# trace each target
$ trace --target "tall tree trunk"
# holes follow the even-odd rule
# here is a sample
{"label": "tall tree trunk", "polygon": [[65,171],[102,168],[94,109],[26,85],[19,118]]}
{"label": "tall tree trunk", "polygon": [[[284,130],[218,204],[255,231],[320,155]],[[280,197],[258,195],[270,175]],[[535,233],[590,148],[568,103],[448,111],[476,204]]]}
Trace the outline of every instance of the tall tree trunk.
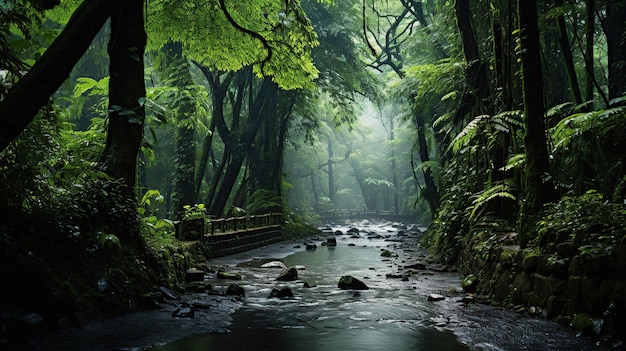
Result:
{"label": "tall tree trunk", "polygon": [[[537,19],[536,0],[518,0],[518,13],[519,17],[522,71],[522,78],[526,134],[524,138],[526,157],[525,191],[527,203],[526,214],[533,215],[541,210],[543,204],[556,199],[556,194],[549,176],[550,172],[544,116],[545,114],[540,49],[539,29]],[[523,237],[522,245],[526,244],[527,238]]]}
{"label": "tall tree trunk", "polygon": [[331,202],[334,204],[336,189],[334,175],[334,171],[333,162],[332,158],[334,155],[333,147],[331,139],[329,137],[327,146],[328,158],[327,170],[328,180],[328,196]]}
{"label": "tall tree trunk", "polygon": [[[171,108],[176,111],[178,128],[176,138],[176,148],[175,171],[172,198],[172,212],[175,219],[180,220],[184,212],[184,205],[193,205],[195,201],[195,191],[194,174],[196,158],[195,149],[195,129],[194,120],[196,112],[194,100],[190,93],[184,92],[178,101],[173,101]],[[170,43],[163,48],[166,56],[167,67],[165,71],[165,81],[183,91],[193,84],[188,60],[183,57],[182,44],[178,43]]]}
{"label": "tall tree trunk", "polygon": [[594,48],[595,18],[595,0],[586,0],[587,3],[586,8],[586,14],[585,27],[586,37],[585,60],[585,68],[586,73],[585,78],[585,94],[586,110],[590,111],[593,110],[594,90]]}
{"label": "tall tree trunk", "polygon": [[111,36],[108,49],[110,58],[109,104],[109,114],[106,144],[100,159],[100,168],[115,179],[121,179],[129,192],[132,194],[135,183],[137,156],[143,135],[143,126],[145,115],[144,103],[146,92],[144,82],[144,65],[143,56],[146,43],[146,36],[143,20],[143,0],[111,0],[110,4],[111,8]]}
{"label": "tall tree trunk", "polygon": [[[565,65],[569,83],[574,100],[578,105],[583,102],[577,76],[573,57],[565,20],[564,15],[560,14],[556,19],[559,31],[559,42]],[[558,7],[563,6],[563,0],[554,0],[554,4]],[[593,19],[593,12],[592,14],[592,21]]]}
{"label": "tall tree trunk", "polygon": [[[272,82],[270,78],[264,78],[262,83],[248,110],[248,117],[240,133],[231,136],[232,152],[231,160],[220,183],[219,189],[209,208],[209,213],[218,216],[223,215],[227,203],[240,171],[242,165],[246,158],[246,153],[254,141],[264,119],[268,112],[265,111],[267,99],[272,89],[278,89],[278,86]],[[221,137],[220,123],[216,121],[218,130]],[[233,124],[232,130],[239,129]],[[249,88],[252,89],[252,84]]]}
{"label": "tall tree trunk", "polygon": [[[624,95],[626,91],[626,0],[606,0],[606,36],[608,49],[609,91],[609,100],[615,99]],[[623,100],[620,105],[626,104]]]}
{"label": "tall tree trunk", "polygon": [[[423,170],[425,185],[424,196],[431,210],[431,218],[433,218],[440,205],[440,195],[433,176],[433,173],[429,167]],[[424,118],[415,115],[415,119],[418,136],[418,143],[420,158],[422,163],[430,161],[427,143],[426,140],[426,127]]]}
{"label": "tall tree trunk", "polygon": [[389,134],[389,138],[391,147],[391,168],[393,188],[393,199],[394,213],[398,215],[400,211],[399,204],[399,186],[397,172],[397,165],[395,149],[394,143],[395,139],[394,124],[394,117],[389,118],[390,122]]}
{"label": "tall tree trunk", "polygon": [[462,40],[464,57],[467,65],[466,72],[466,83],[467,85],[463,94],[461,103],[457,111],[454,122],[458,124],[474,107],[479,111],[484,111],[483,102],[489,95],[487,73],[486,68],[480,57],[479,50],[474,34],[471,18],[469,0],[457,0],[455,8],[457,24]]}
{"label": "tall tree trunk", "polygon": [[194,202],[198,203],[202,186],[202,182],[205,176],[207,166],[210,156],[211,158],[212,144],[213,136],[215,132],[215,120],[216,119],[212,118],[210,124],[209,129],[203,140],[201,148],[201,154],[199,159],[199,163],[194,180],[194,185],[195,191],[194,198]]}
{"label": "tall tree trunk", "polygon": [[48,103],[50,98],[67,78],[75,65],[89,47],[92,41],[111,14],[110,0],[85,0],[75,11],[65,27],[50,46],[25,75],[13,86],[5,97],[0,103],[0,151],[4,150],[26,127],[33,119],[39,110]]}

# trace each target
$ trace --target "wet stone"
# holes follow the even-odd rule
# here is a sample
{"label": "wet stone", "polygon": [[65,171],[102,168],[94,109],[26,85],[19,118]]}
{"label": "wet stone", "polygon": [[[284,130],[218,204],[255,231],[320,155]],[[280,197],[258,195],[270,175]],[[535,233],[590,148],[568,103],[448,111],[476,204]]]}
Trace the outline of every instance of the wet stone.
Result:
{"label": "wet stone", "polygon": [[236,296],[245,297],[245,291],[243,288],[236,284],[230,284],[226,291],[226,295],[231,296]]}
{"label": "wet stone", "polygon": [[294,295],[291,289],[287,287],[279,289],[275,288],[274,287],[270,293],[269,298],[280,298],[293,297]]}
{"label": "wet stone", "polygon": [[272,261],[261,265],[261,268],[275,268],[286,269],[288,268],[283,262],[279,261]]}
{"label": "wet stone", "polygon": [[440,301],[445,299],[445,296],[444,296],[440,294],[436,294],[432,293],[434,294],[429,294],[428,299],[428,301]]}
{"label": "wet stone", "polygon": [[204,280],[204,272],[200,270],[193,268],[195,269],[190,269],[186,270],[185,275],[187,284],[188,283],[202,281]]}
{"label": "wet stone", "polygon": [[172,317],[177,318],[188,318],[190,319],[194,318],[195,314],[195,310],[192,306],[185,302],[183,302],[180,307],[179,307],[175,310],[172,313]]}
{"label": "wet stone", "polygon": [[340,289],[345,290],[368,290],[369,288],[365,283],[349,275],[345,276],[342,276],[339,281],[338,286]]}
{"label": "wet stone", "polygon": [[289,268],[289,269],[282,271],[279,275],[275,280],[280,281],[293,281],[298,279],[298,276],[297,269],[293,267]]}
{"label": "wet stone", "polygon": [[240,274],[238,273],[232,272],[228,272],[220,271],[217,273],[217,277],[218,279],[237,280],[241,280],[242,278]]}

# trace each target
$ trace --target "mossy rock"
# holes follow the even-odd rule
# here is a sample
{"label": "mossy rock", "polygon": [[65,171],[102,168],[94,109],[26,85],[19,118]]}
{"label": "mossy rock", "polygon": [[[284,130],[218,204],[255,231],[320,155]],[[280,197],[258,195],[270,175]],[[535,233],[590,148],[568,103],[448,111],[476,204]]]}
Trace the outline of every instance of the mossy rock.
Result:
{"label": "mossy rock", "polygon": [[217,273],[217,277],[218,279],[235,280],[241,280],[242,278],[241,274],[234,272],[228,272],[220,271]]}
{"label": "mossy rock", "polygon": [[478,281],[478,277],[474,274],[470,274],[465,277],[462,282],[462,287],[465,292],[468,292],[472,293],[476,291],[476,289]]}
{"label": "mossy rock", "polygon": [[381,257],[392,257],[393,255],[393,253],[392,252],[388,250],[385,250],[381,253]]}
{"label": "mossy rock", "polygon": [[570,326],[575,332],[580,333],[587,335],[591,334],[593,332],[594,324],[592,319],[590,315],[585,313],[581,313],[575,315],[570,324]]}

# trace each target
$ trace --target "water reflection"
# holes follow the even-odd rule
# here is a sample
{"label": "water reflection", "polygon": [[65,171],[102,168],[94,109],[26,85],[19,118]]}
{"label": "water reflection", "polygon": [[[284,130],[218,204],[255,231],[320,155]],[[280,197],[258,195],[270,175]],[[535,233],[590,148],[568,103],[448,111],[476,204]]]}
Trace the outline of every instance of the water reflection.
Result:
{"label": "water reflection", "polygon": [[[192,337],[163,347],[158,347],[153,350],[181,351],[222,349],[255,351],[262,350],[283,351],[343,350],[347,351],[358,350],[387,350],[402,351],[439,350],[443,351],[466,350],[469,349],[459,344],[451,333],[422,329],[409,333],[399,328],[356,329],[346,326],[340,329],[318,329],[309,327],[299,328],[290,327],[278,328],[270,328],[258,325],[243,329],[233,328],[232,333],[225,335],[204,335]],[[235,315],[235,320],[254,320],[254,316],[246,312],[237,311]]]}
{"label": "water reflection", "polygon": [[[171,344],[155,347],[154,351],[168,351],[181,350],[190,351],[209,350],[220,347],[235,350],[361,350],[469,350],[466,346],[460,344],[452,332],[436,330],[430,322],[436,307],[422,298],[426,293],[418,280],[407,282],[387,279],[385,275],[394,269],[394,265],[380,257],[381,247],[389,246],[388,242],[354,238],[347,240],[338,240],[338,247],[325,247],[318,244],[318,250],[297,252],[283,259],[287,266],[304,266],[305,270],[299,270],[299,281],[279,284],[272,281],[278,271],[265,269],[251,262],[238,265],[247,279],[242,283],[246,291],[246,303],[233,314],[233,323],[228,334],[214,334],[194,336]],[[347,273],[364,281],[372,289],[365,291],[344,291],[337,288],[338,279]],[[289,299],[268,299],[269,291],[274,287],[291,287],[296,297]],[[304,282],[309,283],[313,288],[303,288]]]}

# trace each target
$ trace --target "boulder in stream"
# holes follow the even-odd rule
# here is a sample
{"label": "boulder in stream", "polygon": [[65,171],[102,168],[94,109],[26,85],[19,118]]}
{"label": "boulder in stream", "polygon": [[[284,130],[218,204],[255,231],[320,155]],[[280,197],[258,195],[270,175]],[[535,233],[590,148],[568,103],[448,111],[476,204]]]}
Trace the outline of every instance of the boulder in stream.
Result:
{"label": "boulder in stream", "polygon": [[326,246],[336,246],[337,244],[336,238],[332,237],[334,238],[327,238],[326,244],[328,245]]}
{"label": "boulder in stream", "polygon": [[269,298],[280,298],[293,297],[294,295],[290,287],[285,287],[280,289],[275,288],[274,287],[270,293]]}
{"label": "boulder in stream", "polygon": [[226,295],[232,296],[236,296],[245,297],[245,290],[240,286],[236,284],[230,284],[227,289],[226,291]]}
{"label": "boulder in stream", "polygon": [[298,273],[296,268],[292,267],[281,272],[277,278],[274,280],[281,281],[293,281],[298,279]]}
{"label": "boulder in stream", "polygon": [[204,272],[200,270],[193,268],[192,269],[188,269],[185,273],[186,281],[188,283],[196,282],[200,282],[204,280]]}
{"label": "boulder in stream", "polygon": [[179,307],[175,310],[172,313],[172,317],[177,318],[190,318],[188,319],[194,318],[195,310],[193,307],[186,302],[183,302],[180,307]]}
{"label": "boulder in stream", "polygon": [[462,287],[465,292],[473,293],[476,292],[476,289],[478,281],[478,277],[474,274],[470,274],[465,277],[462,281]]}
{"label": "boulder in stream", "polygon": [[288,268],[283,262],[279,261],[271,261],[261,265],[261,268],[278,268],[283,269],[283,270]]}
{"label": "boulder in stream", "polygon": [[343,290],[368,290],[369,288],[365,283],[352,276],[348,275],[341,277],[338,283],[338,288],[342,289]]}
{"label": "boulder in stream", "polygon": [[441,295],[442,294],[437,294],[433,293],[428,296],[428,301],[440,301],[445,299],[445,296]]}
{"label": "boulder in stream", "polygon": [[242,278],[240,274],[235,272],[230,272],[218,271],[217,276],[218,279],[238,280],[241,280]]}

